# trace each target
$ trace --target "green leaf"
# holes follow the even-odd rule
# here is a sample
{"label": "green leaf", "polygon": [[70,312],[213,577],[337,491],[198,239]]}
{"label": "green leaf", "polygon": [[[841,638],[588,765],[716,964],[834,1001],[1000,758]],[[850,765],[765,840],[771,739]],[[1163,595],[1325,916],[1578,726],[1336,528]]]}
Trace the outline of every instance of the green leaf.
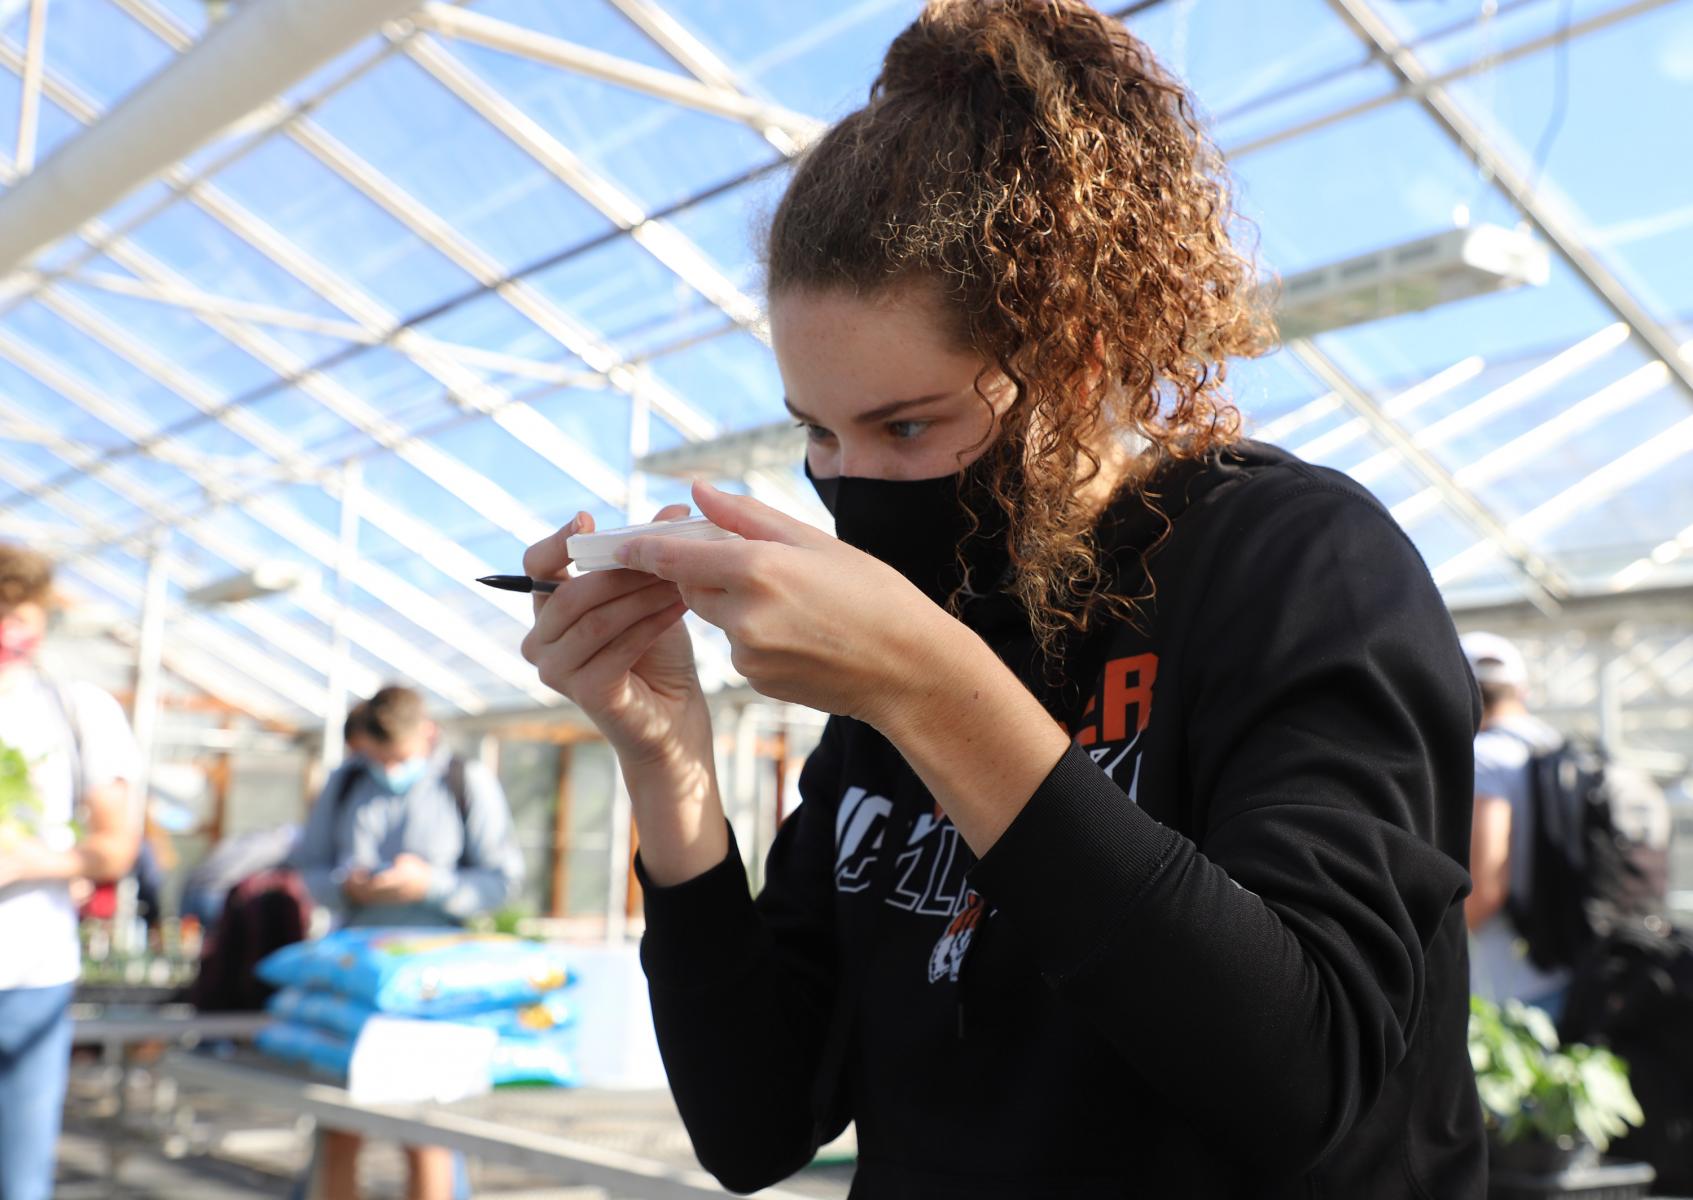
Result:
{"label": "green leaf", "polygon": [[1601,1149],[1644,1118],[1628,1083],[1626,1064],[1605,1049],[1578,1044],[1559,1049],[1554,1025],[1544,1012],[1511,1001],[1502,1008],[1472,996],[1468,1037],[1470,1058],[1483,1108],[1504,1142],[1535,1138],[1555,1143],[1582,1137]]}
{"label": "green leaf", "polygon": [[40,833],[39,823],[44,810],[31,775],[31,764],[19,749],[0,740],[0,831],[10,831],[18,834],[33,835]]}

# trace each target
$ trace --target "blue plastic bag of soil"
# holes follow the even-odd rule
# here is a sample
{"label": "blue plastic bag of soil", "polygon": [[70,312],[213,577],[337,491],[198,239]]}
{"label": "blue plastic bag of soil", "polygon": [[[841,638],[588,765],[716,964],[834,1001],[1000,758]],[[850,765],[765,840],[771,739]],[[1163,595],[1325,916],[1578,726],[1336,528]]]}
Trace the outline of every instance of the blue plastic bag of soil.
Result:
{"label": "blue plastic bag of soil", "polygon": [[578,1082],[574,1057],[570,1051],[571,1035],[566,1031],[562,1033],[508,1037],[502,1037],[496,1047],[492,1064],[492,1081],[495,1086],[545,1086],[574,1087]]}
{"label": "blue plastic bag of soil", "polygon": [[[443,1010],[431,1007],[425,1019],[439,1019],[494,1029],[501,1037],[536,1037],[572,1026],[576,1016],[568,988],[552,992],[531,1003],[503,1004],[491,1008]],[[380,1011],[371,1005],[330,992],[289,987],[274,994],[266,1007],[280,1019],[316,1027],[346,1038],[356,1037],[366,1022]]]}
{"label": "blue plastic bag of soil", "polygon": [[[490,1066],[492,1086],[576,1086],[578,1079],[568,1031],[501,1038],[496,1045]],[[281,1020],[261,1030],[254,1041],[260,1051],[278,1059],[306,1065],[317,1073],[343,1083],[347,1078],[355,1040],[291,1020]]]}
{"label": "blue plastic bag of soil", "polygon": [[339,1081],[346,1080],[352,1052],[352,1040],[321,1029],[291,1021],[280,1021],[263,1028],[255,1037],[255,1045],[261,1052],[282,1060],[306,1065],[318,1073]]}
{"label": "blue plastic bag of soil", "polygon": [[261,979],[277,988],[296,987],[331,991],[385,1013],[437,1017],[510,1005],[531,1004],[568,983],[565,948],[499,934],[475,934],[451,928],[354,929],[341,930],[319,940],[286,946],[263,959],[256,968]]}

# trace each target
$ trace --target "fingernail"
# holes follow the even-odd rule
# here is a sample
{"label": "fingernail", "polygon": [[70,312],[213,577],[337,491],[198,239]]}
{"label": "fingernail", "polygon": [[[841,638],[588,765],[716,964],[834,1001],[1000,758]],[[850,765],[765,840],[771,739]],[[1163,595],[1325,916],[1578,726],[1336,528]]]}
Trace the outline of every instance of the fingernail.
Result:
{"label": "fingernail", "polygon": [[627,543],[616,548],[613,555],[614,559],[618,562],[626,565],[631,561],[632,551],[632,545]]}

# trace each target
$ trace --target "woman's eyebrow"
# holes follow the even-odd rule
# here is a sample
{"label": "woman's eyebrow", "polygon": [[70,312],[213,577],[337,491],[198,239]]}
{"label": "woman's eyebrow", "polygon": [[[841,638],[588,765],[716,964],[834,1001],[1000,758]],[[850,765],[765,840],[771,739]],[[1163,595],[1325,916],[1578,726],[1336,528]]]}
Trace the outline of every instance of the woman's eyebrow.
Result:
{"label": "woman's eyebrow", "polygon": [[[949,393],[934,393],[926,395],[888,403],[858,415],[854,420],[860,424],[872,424],[886,420],[906,410],[939,400],[948,398]],[[795,406],[789,398],[784,397],[784,404],[790,414],[798,420],[809,423],[816,423],[814,419]]]}

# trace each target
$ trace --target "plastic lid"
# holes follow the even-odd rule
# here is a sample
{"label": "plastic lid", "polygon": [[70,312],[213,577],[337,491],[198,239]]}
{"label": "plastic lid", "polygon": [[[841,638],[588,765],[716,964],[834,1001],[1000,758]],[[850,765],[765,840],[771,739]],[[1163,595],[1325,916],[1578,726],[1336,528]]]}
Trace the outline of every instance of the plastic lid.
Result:
{"label": "plastic lid", "polygon": [[704,541],[734,539],[740,536],[715,525],[707,517],[698,516],[679,520],[634,525],[598,532],[573,535],[567,541],[567,551],[576,570],[582,573],[620,568],[624,565],[615,560],[616,551],[627,542],[641,536],[660,536]]}

